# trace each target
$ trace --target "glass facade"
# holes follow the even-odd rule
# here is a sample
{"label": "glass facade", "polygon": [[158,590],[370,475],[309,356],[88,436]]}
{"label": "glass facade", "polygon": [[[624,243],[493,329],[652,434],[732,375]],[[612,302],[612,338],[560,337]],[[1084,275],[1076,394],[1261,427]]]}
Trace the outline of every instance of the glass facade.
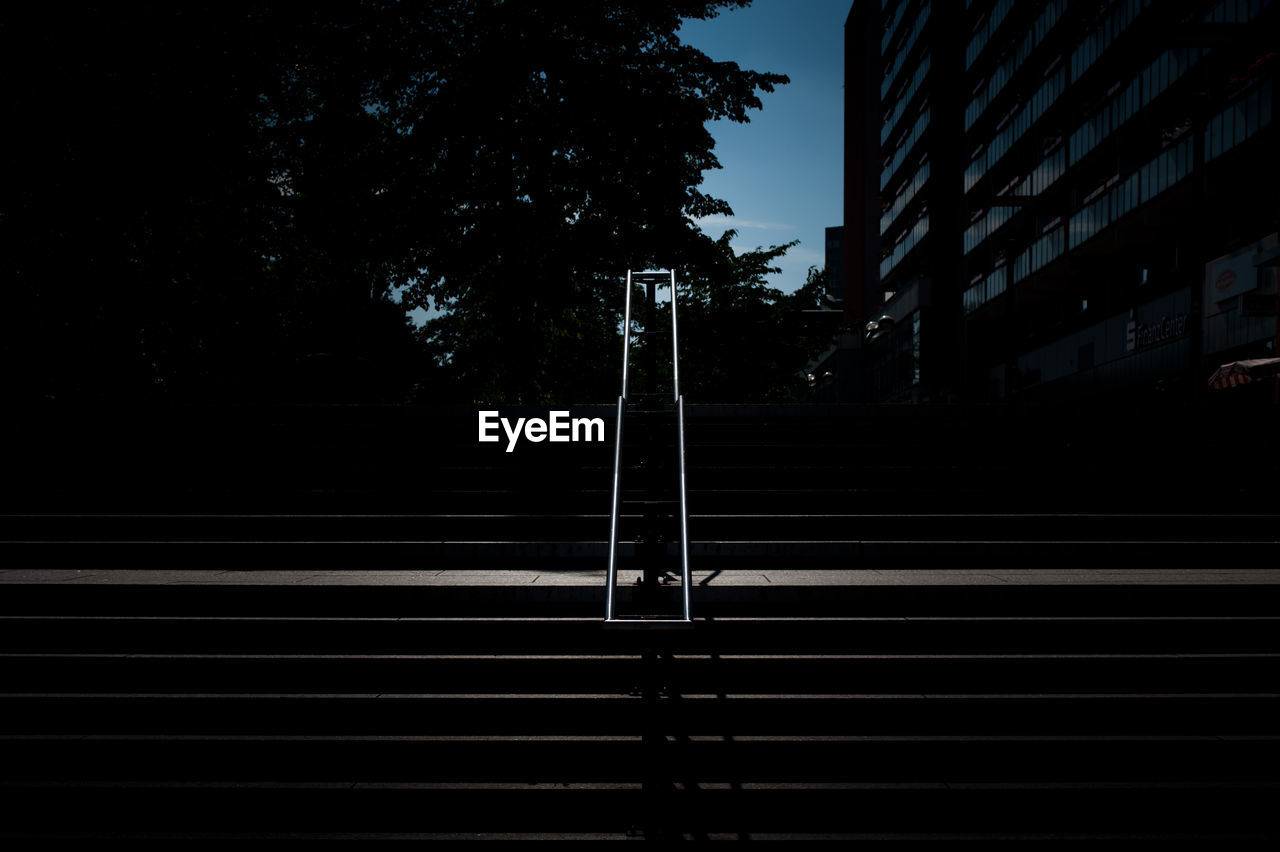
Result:
{"label": "glass facade", "polygon": [[1072,54],[1070,64],[1072,82],[1078,80],[1099,57],[1104,54],[1118,36],[1125,31],[1150,4],[1152,0],[1120,0],[1114,9],[1104,20],[1101,25],[1086,36]]}
{"label": "glass facade", "polygon": [[881,98],[884,99],[893,88],[897,77],[929,18],[930,6],[925,5],[918,14],[903,46],[896,49],[896,58],[891,70],[886,73],[881,86]]}
{"label": "glass facade", "polygon": [[[1033,197],[1046,192],[1066,171],[1065,148],[1060,147],[1043,159],[1026,178],[1014,186],[1013,192],[1014,196]],[[964,237],[964,249],[966,254],[973,251],[984,241],[1016,216],[1020,208],[1013,206],[995,206],[979,215],[966,230]]]}
{"label": "glass facade", "polygon": [[1199,48],[1172,48],[1163,53],[1143,71],[1140,77],[1142,81],[1142,106],[1147,105],[1198,62],[1206,51]]}
{"label": "glass facade", "polygon": [[1074,248],[1096,235],[1140,204],[1149,200],[1190,175],[1194,165],[1194,148],[1192,138],[1188,135],[1143,165],[1124,180],[1117,183],[1095,200],[1091,200],[1071,217],[1069,223],[1069,247]]}
{"label": "glass facade", "polygon": [[907,107],[925,79],[931,65],[931,60],[930,56],[925,56],[913,74],[908,88],[896,102],[893,110],[882,126],[881,135],[881,145],[885,144],[893,135]]}
{"label": "glass facade", "polygon": [[991,167],[997,163],[1045,111],[1060,97],[1066,86],[1065,68],[1059,68],[1052,72],[1039,89],[996,134],[989,144],[976,155],[966,170],[964,187],[966,192],[972,189]]}
{"label": "glass facade", "polygon": [[[966,268],[957,306],[975,321],[970,331],[986,335],[989,323],[1034,326],[1020,344],[998,334],[977,344],[968,387],[979,396],[1021,394],[1053,382],[1056,389],[1115,386],[1177,376],[1182,383],[1199,365],[1190,362],[1221,347],[1254,353],[1275,334],[1274,291],[1250,291],[1250,299],[1224,300],[1222,328],[1210,328],[1212,311],[1193,321],[1186,291],[1170,296],[1176,281],[1184,284],[1200,253],[1229,250],[1226,224],[1210,219],[1197,228],[1195,205],[1220,204],[1242,181],[1273,181],[1269,140],[1275,105],[1273,46],[1261,29],[1274,30],[1276,0],[1216,0],[1196,5],[1194,14],[1147,0],[1106,0],[1097,4],[1052,0],[1014,9],[1010,4],[988,0],[969,13],[972,36],[966,46],[962,143],[971,154],[962,167],[966,222],[961,228]],[[1233,209],[1236,218],[1264,216],[1259,230],[1276,231],[1266,202],[1270,189]],[[1232,160],[1208,172],[1194,195],[1189,190],[1198,168],[1219,158]],[[1192,352],[1192,321],[1205,346]],[[1056,263],[1079,248],[1079,264]],[[1097,322],[1122,303],[1134,308]],[[947,179],[934,167],[933,184]],[[935,239],[956,240],[954,230]],[[986,379],[1001,377],[998,391]]]}
{"label": "glass facade", "polygon": [[1066,147],[1060,147],[1055,151],[1049,154],[1038,164],[1019,187],[1017,193],[1022,195],[1031,196],[1039,195],[1047,191],[1066,171]]}
{"label": "glass facade", "polygon": [[1076,163],[1110,135],[1112,131],[1129,119],[1138,107],[1138,94],[1140,87],[1135,79],[1134,83],[1126,87],[1108,102],[1096,113],[1085,121],[1070,135],[1068,144],[1071,166]]}
{"label": "glass facade", "polygon": [[885,399],[896,397],[909,391],[920,384],[921,376],[920,351],[921,331],[921,314],[917,309],[903,319],[891,333],[875,348],[872,370],[876,398]]}
{"label": "glass facade", "polygon": [[926,160],[901,190],[888,211],[883,214],[880,221],[880,234],[885,234],[893,222],[902,212],[928,180],[930,171],[929,164]]}
{"label": "glass facade", "polygon": [[965,290],[963,297],[963,304],[965,315],[969,314],[1006,291],[1008,270],[1006,266],[1001,266],[990,273],[978,283]]}
{"label": "glass facade", "polygon": [[1273,83],[1269,80],[1237,100],[1208,121],[1204,133],[1204,150],[1206,163],[1219,156],[1271,124],[1273,108]]}
{"label": "glass facade", "polygon": [[1141,182],[1141,198],[1144,203],[1190,175],[1193,167],[1194,151],[1193,138],[1188,134],[1181,141],[1162,152],[1140,168]]}
{"label": "glass facade", "polygon": [[992,35],[1013,8],[1013,0],[997,0],[980,27],[966,47],[966,54],[965,69],[969,68],[980,54]]}
{"label": "glass facade", "polygon": [[1039,270],[1061,255],[1065,249],[1066,227],[1059,225],[1033,242],[1026,250],[1015,259],[1012,272],[1013,283],[1018,283],[1027,276]]}
{"label": "glass facade", "polygon": [[1260,12],[1271,4],[1271,0],[1224,0],[1204,16],[1206,21],[1212,23],[1243,23],[1253,20]]}
{"label": "glass facade", "polygon": [[913,386],[919,386],[921,378],[921,361],[920,357],[921,343],[921,315],[917,310],[912,316],[911,360],[912,380]]}
{"label": "glass facade", "polygon": [[899,26],[910,4],[910,0],[902,0],[898,4],[894,12],[894,16],[892,22],[886,27],[881,39],[881,55],[885,54],[896,35]]}
{"label": "glass facade", "polygon": [[964,236],[964,249],[966,254],[974,250],[988,237],[1013,218],[1017,209],[1010,207],[1001,206],[992,208],[981,213],[966,230]]}
{"label": "glass facade", "polygon": [[922,240],[929,230],[929,217],[925,212],[909,230],[905,232],[889,254],[882,259],[880,266],[880,275],[882,279]]}
{"label": "glass facade", "polygon": [[1068,228],[1069,232],[1069,248],[1074,248],[1091,238],[1138,205],[1139,201],[1139,175],[1136,171],[1125,180],[1116,184],[1095,200],[1091,201],[1070,217]]}
{"label": "glass facade", "polygon": [[1020,42],[1016,52],[1001,63],[976,93],[966,108],[965,121],[965,128],[967,131],[986,109],[991,100],[995,98],[1030,54],[1033,49],[1045,39],[1066,10],[1067,0],[1052,0],[1046,6],[1031,28]]}
{"label": "glass facade", "polygon": [[1183,289],[1104,320],[1018,357],[1016,362],[1018,374],[1037,383],[1096,381],[1102,386],[1126,385],[1176,373],[1187,366],[1189,351],[1190,290]]}
{"label": "glass facade", "polygon": [[908,155],[921,138],[929,124],[930,112],[927,107],[921,113],[910,131],[899,145],[894,154],[885,165],[882,171],[880,181],[880,189],[884,190],[891,178],[902,165]]}
{"label": "glass facade", "polygon": [[1175,48],[1166,51],[1133,79],[1098,111],[1072,133],[1069,141],[1070,161],[1073,165],[1127,121],[1143,106],[1148,104],[1197,63],[1205,52],[1198,48]]}

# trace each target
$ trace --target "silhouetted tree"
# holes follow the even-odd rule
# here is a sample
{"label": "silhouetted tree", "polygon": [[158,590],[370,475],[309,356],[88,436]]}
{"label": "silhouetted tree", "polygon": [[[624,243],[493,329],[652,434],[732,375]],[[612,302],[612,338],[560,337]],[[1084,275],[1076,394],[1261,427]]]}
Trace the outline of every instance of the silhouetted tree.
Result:
{"label": "silhouetted tree", "polygon": [[0,202],[0,276],[3,282],[0,356],[7,394],[65,399],[138,397],[222,381],[230,374],[252,370],[277,344],[270,320],[277,310],[261,276],[262,256],[269,251],[269,192],[259,131],[252,123],[260,68],[246,19],[214,8],[71,7],[34,4],[29,8],[9,6],[0,16],[0,55],[8,118],[1,163],[7,184]]}
{"label": "silhouetted tree", "polygon": [[769,285],[766,276],[779,270],[773,265],[794,243],[735,254],[727,246],[736,233],[729,231],[717,242],[721,261],[694,267],[679,309],[682,391],[691,402],[801,402],[809,397],[803,369],[808,360],[831,343],[836,322],[823,322],[804,312],[815,310],[826,283],[823,273],[811,267],[806,284],[789,295]]}
{"label": "silhouetted tree", "polygon": [[742,6],[745,2],[601,2],[482,4],[454,24],[468,52],[399,107],[400,124],[431,128],[444,162],[465,162],[467,167],[450,173],[449,206],[439,224],[444,234],[419,261],[423,271],[407,295],[413,304],[443,307],[448,314],[430,323],[423,333],[451,354],[450,365],[476,398],[539,401],[605,400],[616,392],[624,269],[673,266],[685,269],[725,261],[728,249],[700,233],[690,218],[731,211],[727,204],[698,192],[704,170],[718,167],[706,122],[720,118],[746,122],[748,110],[760,107],[757,91],[770,91],[786,77],[743,70],[733,63],[718,63],[678,41],[679,19],[713,17],[722,6]]}
{"label": "silhouetted tree", "polygon": [[[45,397],[403,398],[413,380],[437,399],[442,375],[457,381],[465,398],[570,402],[615,394],[621,274],[629,265],[733,270],[733,252],[697,231],[690,218],[731,211],[697,190],[703,171],[717,166],[707,120],[742,120],[784,78],[713,61],[676,38],[681,18],[704,18],[748,0],[512,2],[457,0],[424,3],[365,0],[340,4],[225,3],[40,6],[0,16],[0,55],[13,117],[1,163],[10,182],[0,209],[0,348],[4,383],[10,395]],[[415,338],[405,312],[417,305],[445,310]]]}

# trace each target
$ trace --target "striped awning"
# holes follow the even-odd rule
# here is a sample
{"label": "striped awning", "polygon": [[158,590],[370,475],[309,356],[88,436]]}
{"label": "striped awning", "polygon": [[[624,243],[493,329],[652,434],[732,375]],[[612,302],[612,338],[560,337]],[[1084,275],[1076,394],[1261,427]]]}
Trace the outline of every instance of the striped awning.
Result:
{"label": "striped awning", "polygon": [[1219,390],[1240,386],[1260,379],[1276,375],[1280,370],[1280,358],[1242,360],[1223,364],[1211,376],[1208,383],[1210,389]]}

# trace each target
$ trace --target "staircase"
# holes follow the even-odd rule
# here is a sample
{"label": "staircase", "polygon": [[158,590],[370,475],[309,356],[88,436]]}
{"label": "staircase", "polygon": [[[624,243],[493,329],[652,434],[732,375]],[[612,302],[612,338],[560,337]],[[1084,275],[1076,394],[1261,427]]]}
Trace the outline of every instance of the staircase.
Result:
{"label": "staircase", "polygon": [[[3,426],[16,457],[0,506],[0,742],[6,838],[643,838],[647,839],[1274,838],[1280,743],[1280,585],[1275,455],[1249,448],[1278,425],[1270,412],[1096,412],[690,406],[686,414],[694,628],[682,631],[602,630],[612,443],[478,445],[474,409],[314,408],[26,416]],[[578,408],[574,415],[604,417],[612,437],[612,407]]]}

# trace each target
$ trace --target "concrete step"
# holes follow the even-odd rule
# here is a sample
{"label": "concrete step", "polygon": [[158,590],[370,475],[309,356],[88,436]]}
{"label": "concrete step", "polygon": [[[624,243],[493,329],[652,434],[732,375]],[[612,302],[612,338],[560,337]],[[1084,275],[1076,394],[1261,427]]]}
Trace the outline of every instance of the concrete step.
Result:
{"label": "concrete step", "polygon": [[1111,736],[1120,737],[1169,736],[1276,737],[1280,692],[1241,693],[935,694],[719,695],[704,693],[674,696],[661,690],[659,682],[649,694],[463,694],[373,693],[351,694],[285,693],[72,692],[0,694],[6,735],[181,735],[290,736],[301,735],[422,736],[634,736],[649,729],[665,736],[745,737],[808,736]]}
{"label": "concrete step", "polygon": [[[170,568],[157,571],[111,568],[0,570],[0,615],[210,616],[304,616],[603,618],[605,570],[599,566],[582,570],[421,570],[349,569],[337,571]],[[694,571],[691,593],[700,619],[743,617],[1066,617],[1270,617],[1280,610],[1280,572],[1259,566],[1222,569],[1077,568],[1058,570],[1031,568],[997,571],[982,567],[890,571],[786,569],[773,566],[766,573]]]}
{"label": "concrete step", "polygon": [[[651,669],[640,655],[541,655],[535,647],[524,655],[408,654],[147,654],[69,653],[0,654],[0,688],[6,693],[107,692],[383,693],[625,694],[640,690]],[[1264,653],[1208,654],[978,654],[802,655],[783,651],[776,655],[683,655],[673,652],[662,660],[662,682],[675,694],[843,694],[852,683],[867,693],[896,694],[905,692],[1006,694],[1148,692],[1161,694],[1264,692],[1280,682],[1280,656]]]}
{"label": "concrete step", "polygon": [[260,836],[293,839],[321,836],[419,838],[466,832],[506,838],[528,833],[593,834],[660,839],[728,837],[743,839],[773,834],[804,837],[842,836],[854,839],[973,838],[1161,839],[1179,835],[1252,840],[1276,837],[1268,814],[1277,787],[1267,783],[1073,784],[838,784],[821,786],[774,784],[671,785],[617,784],[487,784],[475,786],[427,784],[173,784],[25,786],[4,791],[13,813],[4,826],[5,834],[77,837],[99,835],[225,839]]}
{"label": "concrete step", "polygon": [[568,784],[643,783],[651,777],[655,758],[666,772],[688,784],[972,783],[1223,783],[1264,783],[1273,780],[1280,740],[1267,736],[1106,736],[793,736],[725,738],[675,735],[571,737],[545,736],[440,737],[403,735],[374,736],[332,735],[262,736],[156,734],[150,735],[30,735],[1,737],[9,783],[228,783]]}
{"label": "concrete step", "polygon": [[[640,631],[603,631],[600,618],[474,618],[258,616],[201,616],[24,615],[0,617],[0,646],[8,653],[41,653],[91,650],[96,653],[365,653],[425,653],[442,649],[469,654],[513,654],[536,647],[539,654],[637,653],[653,647],[653,638]],[[1015,616],[1011,617],[911,617],[790,618],[721,618],[695,621],[693,629],[663,642],[685,654],[767,654],[783,648],[795,654],[901,653],[1114,654],[1280,652],[1280,616],[1132,617]]]}
{"label": "concrete step", "polygon": [[[812,838],[1275,838],[1280,667],[1276,461],[1226,465],[1204,436],[1274,435],[1274,419],[1224,420],[1178,411],[1121,417],[1096,413],[691,406],[687,416],[695,625],[686,631],[604,631],[601,620],[613,439],[594,445],[479,445],[474,409],[276,408],[9,418],[0,431],[27,452],[13,462],[0,503],[0,742],[4,837],[377,837]],[[623,584],[638,571],[624,545]]]}
{"label": "concrete step", "polygon": [[[313,543],[321,542],[524,541],[601,541],[608,537],[608,505],[586,514],[550,513],[251,514],[46,514],[0,515],[0,546],[74,542]],[[1274,542],[1280,539],[1280,515],[1259,513],[1220,514],[1050,513],[712,513],[692,511],[689,519],[701,541],[760,541],[885,540],[993,542],[1005,541],[1208,542]],[[624,492],[622,519],[639,519],[650,503],[663,510],[678,510],[678,500],[633,500]],[[702,505],[712,501],[696,492],[691,501]]]}
{"label": "concrete step", "polygon": [[[0,543],[0,551],[7,571],[26,572],[48,568],[75,570],[184,570],[201,571],[299,568],[306,566],[316,572],[396,570],[404,571],[461,572],[530,571],[550,574],[591,571],[607,564],[608,544],[603,538],[595,541],[448,541],[274,542],[244,541],[72,542]],[[1149,564],[1269,566],[1276,563],[1280,543],[1269,541],[920,541],[904,540],[786,541],[693,541],[689,545],[690,563],[703,572],[767,573],[773,570],[845,571],[849,570],[934,571],[960,565],[999,573],[1030,569],[1067,571],[1085,563],[1119,568]],[[621,541],[618,554],[629,561],[637,555],[636,543]],[[678,543],[666,544],[666,557],[678,556]]]}

